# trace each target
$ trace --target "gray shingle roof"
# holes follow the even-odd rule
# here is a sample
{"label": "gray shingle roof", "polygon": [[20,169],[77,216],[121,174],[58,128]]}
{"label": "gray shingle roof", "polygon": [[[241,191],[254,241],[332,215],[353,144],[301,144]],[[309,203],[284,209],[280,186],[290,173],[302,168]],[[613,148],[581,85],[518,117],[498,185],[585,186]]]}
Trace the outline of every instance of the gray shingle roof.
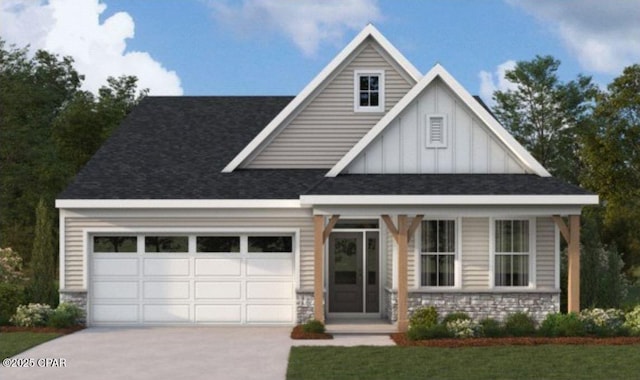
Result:
{"label": "gray shingle roof", "polygon": [[326,169],[300,170],[239,170],[232,173],[221,173],[222,169],[291,101],[292,97],[146,97],[129,115],[118,129],[80,172],[70,186],[59,195],[57,199],[297,199],[301,194],[335,195],[425,194],[589,194],[585,191],[554,178],[544,178],[532,175],[342,175],[335,178],[325,178]]}

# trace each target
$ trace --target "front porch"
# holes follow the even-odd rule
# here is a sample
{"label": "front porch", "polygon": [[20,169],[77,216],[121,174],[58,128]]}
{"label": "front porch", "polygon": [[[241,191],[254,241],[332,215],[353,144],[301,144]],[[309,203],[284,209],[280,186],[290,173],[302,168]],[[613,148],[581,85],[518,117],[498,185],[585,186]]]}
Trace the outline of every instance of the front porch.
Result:
{"label": "front porch", "polygon": [[[371,313],[364,319],[357,315],[336,313],[333,306],[329,304],[331,288],[329,282],[329,239],[341,216],[336,214],[314,215],[314,291],[306,294],[307,315],[326,323],[328,329],[335,332],[344,331],[406,331],[408,327],[408,318],[415,309],[424,305],[434,305],[444,314],[455,311],[462,311],[477,319],[488,317],[502,319],[508,313],[520,310],[530,312],[535,319],[542,320],[547,313],[559,311],[559,283],[549,288],[535,287],[508,289],[493,286],[492,271],[488,267],[485,277],[490,279],[484,288],[472,288],[471,280],[466,287],[464,281],[458,280],[455,288],[415,287],[416,278],[409,279],[409,259],[414,257],[409,247],[416,244],[416,236],[425,214],[379,214],[381,235],[387,235],[393,252],[386,251],[386,246],[380,246],[380,260],[391,260],[392,286],[385,286],[384,273],[379,276],[379,306],[375,313]],[[559,235],[569,243],[569,311],[579,311],[579,243],[580,215],[568,215],[569,224],[560,216],[546,214],[546,218]],[[366,294],[359,293],[359,297],[363,298],[366,305]],[[558,257],[554,265],[559,266],[559,253],[555,252]],[[361,311],[366,315],[366,306]],[[490,249],[485,254],[491,256]],[[559,243],[557,237],[554,246]],[[488,221],[494,219],[484,217]]]}

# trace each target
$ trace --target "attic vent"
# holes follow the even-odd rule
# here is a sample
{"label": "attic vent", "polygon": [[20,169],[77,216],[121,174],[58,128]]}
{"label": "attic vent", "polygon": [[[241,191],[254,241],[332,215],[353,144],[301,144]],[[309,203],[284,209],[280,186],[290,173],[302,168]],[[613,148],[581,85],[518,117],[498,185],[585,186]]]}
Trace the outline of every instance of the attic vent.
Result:
{"label": "attic vent", "polygon": [[446,115],[426,115],[426,134],[426,148],[447,148],[447,132]]}

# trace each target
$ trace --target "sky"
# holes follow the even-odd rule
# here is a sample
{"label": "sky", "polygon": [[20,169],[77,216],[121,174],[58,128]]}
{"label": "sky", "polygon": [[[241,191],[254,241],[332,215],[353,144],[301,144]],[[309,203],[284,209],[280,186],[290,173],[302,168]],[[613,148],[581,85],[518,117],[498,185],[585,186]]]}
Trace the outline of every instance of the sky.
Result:
{"label": "sky", "polygon": [[74,58],[76,69],[86,76],[82,88],[94,92],[106,83],[107,76],[136,75],[141,88],[148,88],[151,95],[296,95],[368,23],[373,23],[398,50],[424,74],[436,63],[440,63],[473,94],[479,94],[490,104],[493,91],[514,88],[503,76],[518,61],[534,59],[536,55],[552,55],[562,62],[558,73],[562,81],[570,81],[580,74],[591,76],[603,88],[621,73],[625,66],[640,62],[640,0],[322,0],[0,0],[0,38],[19,47],[30,45],[32,52],[39,49]]}

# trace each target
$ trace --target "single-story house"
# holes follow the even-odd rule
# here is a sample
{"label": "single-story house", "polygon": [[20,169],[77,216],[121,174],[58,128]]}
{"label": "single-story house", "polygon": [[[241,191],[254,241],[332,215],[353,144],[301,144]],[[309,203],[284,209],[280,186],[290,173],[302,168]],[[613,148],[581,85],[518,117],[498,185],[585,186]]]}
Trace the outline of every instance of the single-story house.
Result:
{"label": "single-story house", "polygon": [[145,97],[56,200],[60,221],[60,298],[86,308],[88,325],[207,324],[294,324],[314,318],[369,318],[387,320],[405,331],[410,313],[421,305],[435,305],[441,313],[465,311],[475,318],[502,317],[513,311],[527,311],[539,320],[560,309],[560,238],[569,242],[569,309],[579,309],[579,240],[581,208],[598,202],[597,196],[553,177],[496,120],[478,98],[474,98],[438,63],[423,76],[373,25],[367,25],[296,97],[263,96]]}

